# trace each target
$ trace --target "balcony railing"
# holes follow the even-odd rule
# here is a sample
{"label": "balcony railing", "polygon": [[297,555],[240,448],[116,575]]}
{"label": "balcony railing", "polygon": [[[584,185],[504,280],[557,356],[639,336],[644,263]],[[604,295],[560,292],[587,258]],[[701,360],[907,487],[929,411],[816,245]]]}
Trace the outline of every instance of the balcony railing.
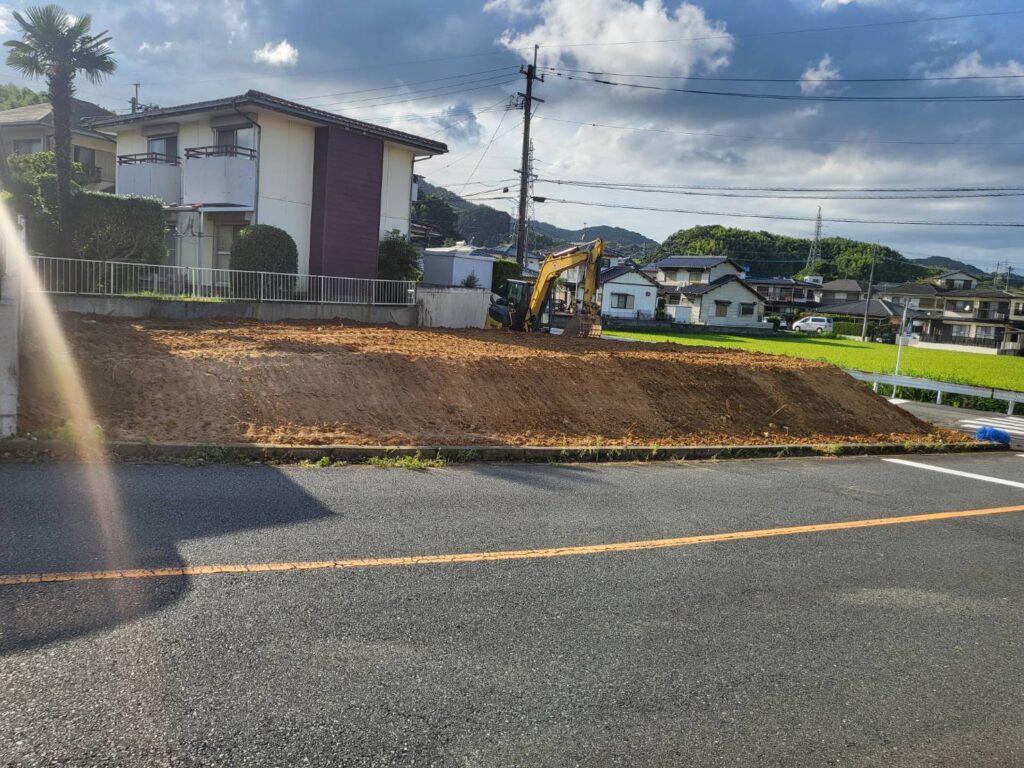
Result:
{"label": "balcony railing", "polygon": [[117,165],[154,164],[179,165],[180,161],[177,156],[154,152],[147,152],[133,154],[117,155]]}
{"label": "balcony railing", "polygon": [[982,309],[978,311],[977,318],[981,320],[995,320],[997,321],[1006,320],[1008,316],[1007,312],[1003,311]]}
{"label": "balcony railing", "polygon": [[255,160],[257,156],[256,150],[250,148],[232,145],[215,145],[211,146],[195,147],[186,149],[186,158],[232,157],[243,157],[251,160]]}
{"label": "balcony railing", "polygon": [[972,337],[956,334],[943,334],[921,334],[920,340],[929,343],[936,343],[991,348],[998,348],[1001,343],[1001,339],[980,337]]}

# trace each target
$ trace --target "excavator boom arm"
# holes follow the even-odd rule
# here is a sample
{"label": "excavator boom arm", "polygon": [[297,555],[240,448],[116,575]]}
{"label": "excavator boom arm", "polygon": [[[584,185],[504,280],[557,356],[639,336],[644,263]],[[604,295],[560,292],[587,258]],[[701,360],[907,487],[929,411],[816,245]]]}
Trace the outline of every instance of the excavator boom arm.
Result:
{"label": "excavator boom arm", "polygon": [[582,300],[585,307],[593,307],[597,286],[598,266],[603,253],[603,241],[598,239],[592,242],[576,246],[551,255],[542,264],[530,298],[527,315],[527,321],[532,326],[542,311],[552,283],[562,273],[574,267],[585,265],[584,292]]}

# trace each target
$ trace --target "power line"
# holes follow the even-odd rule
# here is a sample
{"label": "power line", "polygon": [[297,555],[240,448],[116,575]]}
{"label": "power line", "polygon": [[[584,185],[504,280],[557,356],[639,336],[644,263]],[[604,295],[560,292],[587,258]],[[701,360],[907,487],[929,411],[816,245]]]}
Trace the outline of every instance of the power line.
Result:
{"label": "power line", "polygon": [[1024,95],[951,95],[913,96],[848,96],[824,94],[789,94],[741,92],[669,87],[620,82],[599,78],[582,77],[577,75],[565,74],[559,71],[549,70],[549,74],[569,80],[599,84],[607,86],[662,92],[666,92],[708,96],[785,101],[842,102],[926,103],[983,103],[1024,101]]}
{"label": "power line", "polygon": [[322,108],[326,106],[336,106],[340,105],[344,108],[349,108],[348,105],[379,101],[383,103],[399,103],[425,97],[429,94],[444,95],[440,92],[462,92],[458,90],[450,91],[450,89],[461,89],[465,87],[478,84],[499,85],[511,82],[509,72],[500,74],[492,74],[458,83],[449,83],[434,87],[415,90],[411,90],[407,93],[392,93],[355,99],[346,99],[308,105],[313,108]]}
{"label": "power line", "polygon": [[965,146],[1017,146],[1024,145],[1024,141],[1004,142],[902,140],[870,140],[787,137],[774,137],[753,135],[729,134],[714,132],[702,132],[629,126],[570,120],[546,116],[538,119],[590,127],[613,129],[631,132],[646,132],[679,135],[773,142],[796,142],[804,144],[812,143],[882,145]]}
{"label": "power line", "polygon": [[460,195],[464,192],[465,188],[469,183],[489,150],[493,144],[497,136],[505,117],[508,113],[506,110],[502,115],[490,139],[473,169],[460,189]]}
{"label": "power line", "polygon": [[507,66],[491,69],[465,73],[443,77],[379,87],[343,92],[335,92],[308,96],[290,97],[291,101],[307,101],[312,99],[354,95],[378,91],[398,89],[418,85],[460,79],[498,72],[504,72],[516,69],[512,64]]}
{"label": "power line", "polygon": [[883,77],[863,78],[808,78],[803,76],[784,78],[767,78],[683,75],[632,74],[546,66],[542,68],[555,73],[560,71],[577,74],[586,74],[605,77],[626,77],[642,79],[707,81],[716,82],[769,83],[779,84],[806,83],[884,83],[987,80],[1020,79],[1024,78],[1024,74],[1016,75],[976,75],[954,76]]}
{"label": "power line", "polygon": [[[698,188],[661,187],[650,185],[637,185],[596,182],[581,182],[542,178],[537,181],[551,184],[577,187],[659,194],[672,194],[688,196],[762,199],[821,199],[844,200],[936,200],[1014,197],[1024,196],[1024,188],[1018,188],[1014,191],[984,191],[964,190],[960,193],[955,190],[924,193],[907,190],[893,190],[907,193],[894,195],[838,193],[814,194],[793,194],[792,192],[812,192],[816,190],[795,190],[791,191],[751,188],[751,192],[735,191]],[[827,190],[818,190],[823,193]]]}
{"label": "power line", "polygon": [[[713,216],[780,220],[797,221],[815,221],[815,217],[782,215],[778,214],[756,214],[731,212],[665,208],[561,199],[546,197],[544,202],[617,209],[678,213]],[[848,218],[830,218],[824,220],[833,223],[932,226],[993,227],[1024,228],[1024,223],[1006,222],[921,221],[917,220],[873,219]]]}
{"label": "power line", "polygon": [[312,108],[322,109],[333,107],[348,111],[383,107],[410,102],[456,95],[513,84],[517,80],[501,80],[469,88],[463,88],[459,87],[455,90],[436,92],[417,96],[397,98],[390,101],[372,104],[365,104],[354,106],[347,105],[356,102],[338,102],[316,105]]}

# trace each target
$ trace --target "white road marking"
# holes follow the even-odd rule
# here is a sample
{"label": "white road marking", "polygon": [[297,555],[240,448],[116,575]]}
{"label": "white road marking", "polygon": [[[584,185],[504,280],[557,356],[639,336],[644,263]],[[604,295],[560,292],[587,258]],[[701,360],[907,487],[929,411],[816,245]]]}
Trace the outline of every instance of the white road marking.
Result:
{"label": "white road marking", "polygon": [[1014,435],[1024,436],[1024,418],[1007,416],[1003,417],[981,418],[960,420],[958,423],[961,427],[974,429],[985,426],[997,428]]}
{"label": "white road marking", "polygon": [[1024,482],[1020,482],[1002,479],[974,473],[912,461],[902,459],[886,458],[881,460],[891,463],[912,467],[983,481],[1018,488],[1024,489]]}

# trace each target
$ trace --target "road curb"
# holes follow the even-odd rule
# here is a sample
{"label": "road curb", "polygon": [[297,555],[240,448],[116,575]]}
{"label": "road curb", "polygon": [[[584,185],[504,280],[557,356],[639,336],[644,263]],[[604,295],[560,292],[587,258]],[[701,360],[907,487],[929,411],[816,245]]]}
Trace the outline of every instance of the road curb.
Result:
{"label": "road curb", "polygon": [[[297,446],[238,443],[227,444],[114,442],[105,444],[110,457],[123,461],[183,463],[187,464],[278,463],[316,462],[326,458],[329,462],[361,463],[373,458],[396,458],[409,456],[436,457],[455,463],[478,462],[584,462],[753,459],[758,458],[862,456],[869,455],[968,453],[1006,450],[1005,446],[989,442],[935,443],[929,442],[687,446],[562,446],[556,447],[468,445],[374,446],[349,445]],[[63,441],[13,438],[0,441],[0,462],[18,462],[48,460],[75,460],[73,446]]]}

